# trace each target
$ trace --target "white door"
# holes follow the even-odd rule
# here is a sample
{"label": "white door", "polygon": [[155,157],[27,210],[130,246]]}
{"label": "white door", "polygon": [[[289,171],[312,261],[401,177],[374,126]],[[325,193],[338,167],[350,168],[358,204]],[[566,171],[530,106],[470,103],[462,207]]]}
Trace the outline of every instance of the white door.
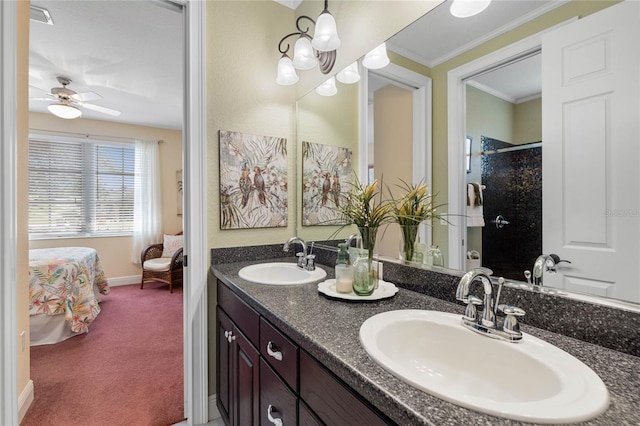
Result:
{"label": "white door", "polygon": [[640,49],[636,46],[640,36],[640,2],[626,1],[544,35],[542,47],[543,91],[543,250],[544,254],[555,253],[573,264],[561,264],[557,274],[544,276],[545,285],[581,292],[640,302],[640,74]]}

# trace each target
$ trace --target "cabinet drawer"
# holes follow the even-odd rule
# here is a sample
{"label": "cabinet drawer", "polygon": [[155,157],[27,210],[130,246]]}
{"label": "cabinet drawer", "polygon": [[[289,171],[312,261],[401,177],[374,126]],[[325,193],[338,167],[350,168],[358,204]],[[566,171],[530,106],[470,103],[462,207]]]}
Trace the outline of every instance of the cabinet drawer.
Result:
{"label": "cabinet drawer", "polygon": [[238,327],[254,346],[259,346],[259,314],[243,301],[230,289],[222,282],[218,280],[217,291],[218,304],[233,320]]}
{"label": "cabinet drawer", "polygon": [[298,401],[299,407],[299,423],[298,421],[299,426],[323,426],[323,424],[315,415],[305,403],[301,400]]}
{"label": "cabinet drawer", "polygon": [[298,356],[299,348],[289,338],[284,335],[275,327],[262,317],[260,320],[260,351],[262,355],[274,369],[296,393],[298,390]]}
{"label": "cabinet drawer", "polygon": [[297,407],[298,401],[296,397],[271,368],[265,360],[261,358],[260,365],[260,425],[272,425],[277,423],[276,419],[280,419],[283,426],[288,426],[297,425]]}
{"label": "cabinet drawer", "polygon": [[360,397],[324,367],[304,351],[300,351],[300,396],[323,423],[330,425],[388,425],[393,423]]}

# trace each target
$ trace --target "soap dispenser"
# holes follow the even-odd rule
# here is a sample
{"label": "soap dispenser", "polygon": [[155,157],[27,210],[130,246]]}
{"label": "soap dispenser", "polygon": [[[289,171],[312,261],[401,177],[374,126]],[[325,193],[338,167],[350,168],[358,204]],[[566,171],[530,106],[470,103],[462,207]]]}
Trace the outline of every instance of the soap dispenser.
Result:
{"label": "soap dispenser", "polygon": [[350,263],[346,243],[341,243],[338,245],[339,249],[335,266],[335,270],[336,292],[341,293],[350,293],[352,289],[354,274],[353,266]]}

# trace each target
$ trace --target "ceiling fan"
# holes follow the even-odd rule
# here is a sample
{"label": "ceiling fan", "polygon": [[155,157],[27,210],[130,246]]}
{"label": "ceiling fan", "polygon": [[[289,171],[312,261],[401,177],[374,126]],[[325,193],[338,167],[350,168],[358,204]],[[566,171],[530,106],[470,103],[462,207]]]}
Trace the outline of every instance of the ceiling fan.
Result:
{"label": "ceiling fan", "polygon": [[84,108],[113,116],[118,116],[122,113],[120,111],[88,103],[87,102],[103,98],[99,94],[90,91],[78,93],[66,87],[71,83],[71,79],[58,76],[57,79],[62,86],[52,88],[50,93],[45,94],[49,97],[43,98],[31,98],[31,100],[57,101],[57,103],[52,103],[47,107],[50,112],[59,117],[67,119],[73,119],[81,116],[82,112],[78,107]]}

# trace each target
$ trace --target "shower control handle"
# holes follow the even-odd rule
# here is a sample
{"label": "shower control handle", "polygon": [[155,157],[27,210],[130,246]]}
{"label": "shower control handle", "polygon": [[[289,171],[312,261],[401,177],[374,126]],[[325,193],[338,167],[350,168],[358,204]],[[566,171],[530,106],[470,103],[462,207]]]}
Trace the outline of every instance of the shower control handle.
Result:
{"label": "shower control handle", "polygon": [[498,215],[495,220],[490,220],[492,221],[490,222],[495,224],[497,229],[502,229],[505,225],[509,225],[510,223],[509,221],[505,220],[505,219],[502,215]]}

